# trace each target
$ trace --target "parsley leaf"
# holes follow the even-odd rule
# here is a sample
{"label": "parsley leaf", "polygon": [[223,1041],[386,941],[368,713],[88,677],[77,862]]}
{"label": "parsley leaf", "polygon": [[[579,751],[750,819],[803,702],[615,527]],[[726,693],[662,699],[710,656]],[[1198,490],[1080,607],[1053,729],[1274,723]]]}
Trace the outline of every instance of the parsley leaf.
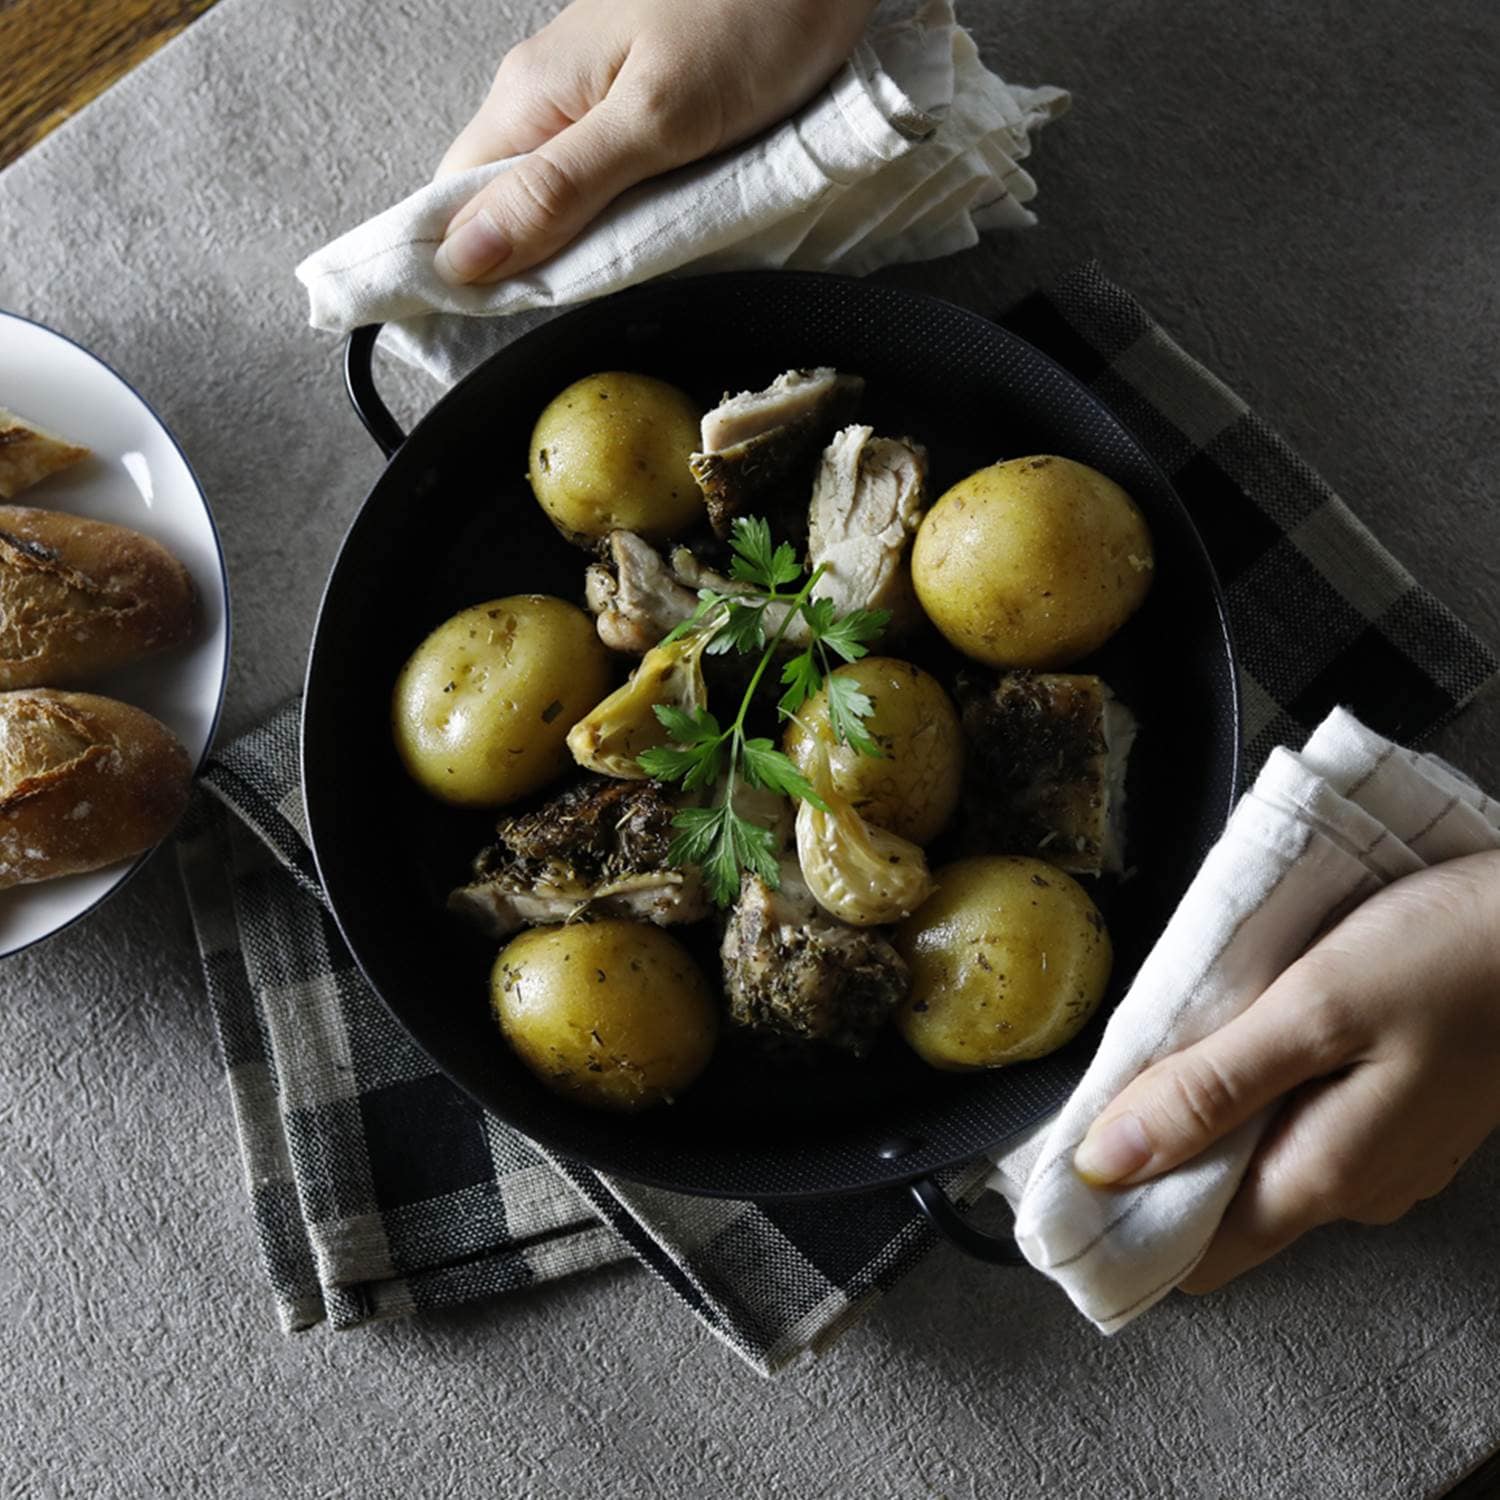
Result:
{"label": "parsley leaf", "polygon": [[654,705],[656,716],[678,744],[644,750],[636,761],[648,775],[662,781],[680,781],[686,790],[694,791],[713,785],[722,774],[725,743],[729,736],[706,709],[698,708],[689,713],[672,705]]}
{"label": "parsley leaf", "polygon": [[741,749],[744,777],[749,784],[806,801],[821,811],[827,811],[826,805],[809,782],[786,755],[775,748],[769,739],[745,739]]}
{"label": "parsley leaf", "polygon": [[730,574],[744,591],[700,590],[694,613],[664,638],[668,642],[696,632],[712,631],[704,650],[716,655],[739,652],[759,657],[734,719],[726,728],[703,706],[690,711],[666,703],[653,708],[671,743],[644,751],[636,761],[645,774],[695,793],[722,783],[713,806],[680,808],[668,857],[674,865],[698,865],[714,901],[725,906],[737,898],[743,871],[750,870],[774,889],[779,883],[777,834],[734,810],[736,780],[827,809],[811,783],[770,739],[746,737],[745,724],[758,687],[784,637],[785,623],[770,636],[765,621],[765,605],[774,602],[805,621],[810,644],[781,665],[779,713],[788,718],[825,687],[835,736],[864,754],[879,756],[883,753],[864,725],[874,706],[855,681],[827,673],[830,653],[848,663],[863,657],[889,621],[885,610],[857,610],[840,617],[833,599],[810,597],[823,568],[804,579],[796,551],[788,544],[773,545],[769,525],[761,518],[740,518],[732,528]]}
{"label": "parsley leaf", "polygon": [[697,631],[714,612],[720,609],[728,602],[729,596],[706,588],[698,592],[699,603],[692,614],[680,622],[662,638],[658,645],[666,645]]}
{"label": "parsley leaf", "polygon": [[874,703],[859,687],[856,679],[830,674],[824,681],[831,725],[839,742],[848,744],[861,754],[883,759],[884,753],[865,730],[863,721],[873,713]]}
{"label": "parsley leaf", "polygon": [[793,583],[802,573],[794,549],[785,542],[773,548],[769,525],[763,518],[741,518],[734,522],[731,532],[730,544],[734,554],[730,568],[730,575],[733,580],[754,585],[774,594],[781,585]]}
{"label": "parsley leaf", "polygon": [[[779,869],[775,851],[776,845],[772,830],[738,816],[732,815],[728,825],[737,867],[747,867],[774,890],[779,884]],[[730,899],[738,892],[739,881],[737,869]]]}
{"label": "parsley leaf", "polygon": [[780,714],[784,717],[792,717],[806,701],[818,691],[822,681],[822,677],[811,647],[803,652],[787,661],[783,666],[780,680],[787,687],[778,704]]}
{"label": "parsley leaf", "polygon": [[701,863],[706,860],[712,848],[726,810],[722,805],[709,808],[690,807],[681,810],[673,817],[673,826],[680,831],[669,848],[669,859],[674,865]]}
{"label": "parsley leaf", "polygon": [[673,864],[699,864],[712,897],[721,906],[730,904],[739,893],[741,868],[749,867],[774,885],[777,875],[772,832],[738,816],[726,801],[711,808],[685,808],[672,819],[679,832],[668,853]]}
{"label": "parsley leaf", "polygon": [[837,613],[833,600],[825,597],[815,597],[808,600],[802,607],[802,614],[808,625],[814,639],[820,639],[833,627],[837,619]]}
{"label": "parsley leaf", "polygon": [[656,717],[674,739],[683,744],[694,745],[723,739],[724,732],[713,714],[705,708],[700,707],[687,711],[670,704],[654,704],[653,708]]}
{"label": "parsley leaf", "polygon": [[760,603],[748,604],[732,600],[728,605],[727,617],[705,649],[711,655],[725,654],[733,650],[747,653],[762,648],[765,643],[763,615],[764,605]]}
{"label": "parsley leaf", "polygon": [[890,612],[885,610],[862,610],[853,611],[833,621],[818,631],[818,640],[825,646],[848,662],[856,661],[867,654],[870,646],[881,636],[890,620]]}
{"label": "parsley leaf", "polygon": [[637,757],[637,762],[650,777],[666,782],[681,781],[686,790],[693,791],[712,785],[722,773],[722,745],[713,745],[689,748],[663,747],[647,749]]}

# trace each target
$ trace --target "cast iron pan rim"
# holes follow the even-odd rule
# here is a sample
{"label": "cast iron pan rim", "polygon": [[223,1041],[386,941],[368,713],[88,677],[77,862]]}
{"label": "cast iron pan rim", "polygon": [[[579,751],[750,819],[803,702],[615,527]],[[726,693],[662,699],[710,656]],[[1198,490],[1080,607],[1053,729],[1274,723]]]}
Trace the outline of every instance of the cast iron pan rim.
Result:
{"label": "cast iron pan rim", "polygon": [[[886,294],[974,322],[990,338],[995,334],[1024,346],[1040,361],[1050,366],[1110,423],[1122,427],[1184,519],[1210,585],[1219,629],[1229,666],[1229,717],[1232,729],[1228,801],[1221,818],[1225,823],[1237,799],[1243,763],[1243,708],[1238,656],[1222,583],[1192,516],[1170,480],[1128,424],[1079,379],[1049,355],[993,319],[936,296],[835,273],[799,271],[742,271],[673,279],[675,284],[754,285],[774,276],[782,287],[789,280],[824,286],[831,281],[857,286],[876,285]],[[436,402],[409,433],[402,435],[347,527],[321,592],[308,658],[299,740],[305,789],[308,757],[307,708],[320,655],[319,646],[330,591],[352,540],[369,515],[371,503],[411,438],[440,426],[447,406],[473,382],[481,380],[492,362],[524,343],[531,333],[592,315],[594,303],[586,303],[530,330],[481,363]],[[883,1188],[910,1185],[916,1192],[928,1187],[940,1197],[934,1177],[974,1157],[968,1147],[916,1174],[901,1169],[898,1132],[893,1128],[891,1154],[876,1153],[866,1180],[833,1188],[804,1187],[757,1192],[756,1200],[791,1202],[855,1196]],[[505,1115],[480,1098],[421,1045],[370,974],[350,937],[319,852],[317,819],[308,811],[308,832],[313,859],[333,920],[360,972],[385,1009],[440,1072],[484,1110],[504,1119]],[[684,1185],[654,1172],[632,1168],[627,1174],[580,1160],[547,1129],[521,1132],[559,1158],[596,1172],[667,1191],[715,1199],[741,1199],[743,1191]],[[618,303],[660,295],[662,283],[653,281],[602,300]],[[393,438],[400,428],[381,407]],[[370,330],[369,349],[372,357],[378,325]],[[918,1198],[925,1214],[933,1215],[928,1203]],[[369,416],[356,406],[359,417],[370,426]],[[349,335],[357,340],[364,329]]]}

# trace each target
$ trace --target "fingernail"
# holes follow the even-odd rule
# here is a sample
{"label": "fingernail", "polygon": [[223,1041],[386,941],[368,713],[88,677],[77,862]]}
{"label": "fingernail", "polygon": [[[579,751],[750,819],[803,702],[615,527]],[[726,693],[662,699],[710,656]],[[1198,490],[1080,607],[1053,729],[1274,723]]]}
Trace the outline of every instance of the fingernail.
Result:
{"label": "fingernail", "polygon": [[510,240],[494,226],[487,213],[481,210],[452,230],[439,247],[434,258],[435,270],[444,281],[454,285],[466,284],[492,271],[507,258],[511,250]]}
{"label": "fingernail", "polygon": [[1075,1171],[1091,1185],[1104,1186],[1116,1183],[1145,1165],[1152,1153],[1149,1141],[1135,1114],[1126,1113],[1094,1126],[1077,1149],[1074,1159]]}

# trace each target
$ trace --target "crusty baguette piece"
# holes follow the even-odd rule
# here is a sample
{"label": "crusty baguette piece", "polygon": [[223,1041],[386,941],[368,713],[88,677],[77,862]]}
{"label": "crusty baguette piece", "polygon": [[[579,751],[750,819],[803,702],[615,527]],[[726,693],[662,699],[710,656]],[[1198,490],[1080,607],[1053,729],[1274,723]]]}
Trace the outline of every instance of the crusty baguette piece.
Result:
{"label": "crusty baguette piece", "polygon": [[0,690],[81,682],[105,670],[186,641],[196,626],[196,605],[192,582],[184,566],[161,544],[127,528],[54,511],[17,506],[0,506]]}
{"label": "crusty baguette piece", "polygon": [[73,465],[89,455],[89,450],[35,425],[0,407],[0,498],[9,499],[51,475]]}
{"label": "crusty baguette piece", "polygon": [[0,889],[100,868],[137,855],[168,835],[186,806],[193,771],[186,751],[173,734],[149,714],[119,701],[94,695],[39,689],[0,693]]}

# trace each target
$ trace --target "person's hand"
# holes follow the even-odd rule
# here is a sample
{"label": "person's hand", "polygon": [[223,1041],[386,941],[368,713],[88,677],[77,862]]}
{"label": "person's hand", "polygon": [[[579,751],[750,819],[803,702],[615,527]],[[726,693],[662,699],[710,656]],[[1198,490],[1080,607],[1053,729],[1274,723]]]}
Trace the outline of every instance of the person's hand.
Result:
{"label": "person's hand", "polygon": [[575,0],[545,27],[505,56],[486,101],[445,154],[438,176],[525,153],[526,159],[500,175],[453,215],[436,256],[438,274],[451,283],[491,282],[523,271],[563,249],[615,196],[643,179],[731,146],[789,114],[813,94],[847,57],[874,8],[874,0]]}
{"label": "person's hand", "polygon": [[1208,1292],[1266,1260],[1311,1228],[1339,1219],[1385,1225],[1446,1186],[1462,1163],[1500,1123],[1500,854],[1488,853],[1452,861],[1400,880],[1364,903],[1320,940],[1241,1015],[1216,1033],[1146,1069],[1100,1114],[1075,1156],[1075,1167],[1090,1184],[1123,1186],[1145,1181],[1189,1159],[1270,1104],[1290,1094],[1260,1146],[1213,1242],[1182,1289]]}

